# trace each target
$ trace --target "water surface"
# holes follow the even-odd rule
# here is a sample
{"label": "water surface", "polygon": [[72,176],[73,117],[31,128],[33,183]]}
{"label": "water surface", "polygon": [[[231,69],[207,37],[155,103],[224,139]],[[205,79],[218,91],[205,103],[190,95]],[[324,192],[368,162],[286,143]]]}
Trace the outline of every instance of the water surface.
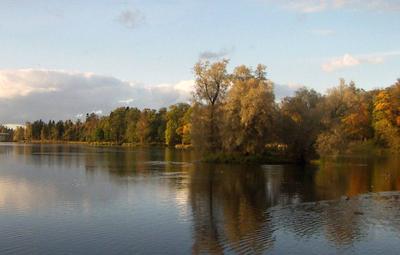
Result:
{"label": "water surface", "polygon": [[126,149],[122,148],[97,148],[78,145],[25,145],[0,143],[0,254],[187,254],[194,253],[219,254],[223,253],[244,254],[397,254],[400,249],[400,192],[400,159],[395,157],[351,157],[324,163],[318,167],[220,165],[199,163],[191,152],[159,148]]}

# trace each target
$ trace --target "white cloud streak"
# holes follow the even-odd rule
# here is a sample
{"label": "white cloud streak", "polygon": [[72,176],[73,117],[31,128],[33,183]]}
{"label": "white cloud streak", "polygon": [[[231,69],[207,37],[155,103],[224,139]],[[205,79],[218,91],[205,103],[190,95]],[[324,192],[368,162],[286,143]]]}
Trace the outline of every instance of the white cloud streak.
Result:
{"label": "white cloud streak", "polygon": [[400,51],[390,51],[392,52],[387,52],[368,54],[361,55],[355,56],[348,53],[340,57],[335,57],[324,63],[323,63],[321,67],[323,71],[328,72],[333,72],[338,70],[350,68],[364,64],[380,64],[384,63],[387,58],[391,57],[400,56]]}
{"label": "white cloud streak", "polygon": [[274,4],[293,11],[305,14],[321,12],[331,10],[337,10],[341,9],[354,10],[361,11],[359,10],[370,11],[383,11],[400,12],[400,1],[396,0],[264,0],[265,2],[270,4]]}

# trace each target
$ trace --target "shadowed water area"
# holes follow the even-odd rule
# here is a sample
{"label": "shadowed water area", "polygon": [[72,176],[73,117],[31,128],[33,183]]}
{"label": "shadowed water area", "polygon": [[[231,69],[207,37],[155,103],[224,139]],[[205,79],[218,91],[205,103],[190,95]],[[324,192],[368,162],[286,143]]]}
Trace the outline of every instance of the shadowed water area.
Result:
{"label": "shadowed water area", "polygon": [[192,152],[160,148],[125,149],[121,148],[99,148],[76,145],[24,145],[0,143],[0,254],[183,254],[194,253],[219,254],[223,253],[244,254],[397,254],[400,249],[400,192],[400,158],[392,156],[344,158],[312,167],[278,166],[221,165],[199,163]]}

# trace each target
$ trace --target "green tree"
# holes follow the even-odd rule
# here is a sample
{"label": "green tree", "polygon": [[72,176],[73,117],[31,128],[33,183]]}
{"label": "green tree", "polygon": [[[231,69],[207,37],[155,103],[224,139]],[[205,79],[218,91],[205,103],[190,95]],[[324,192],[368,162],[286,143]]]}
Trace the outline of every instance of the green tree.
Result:
{"label": "green tree", "polygon": [[185,122],[184,118],[186,113],[190,107],[188,104],[182,103],[181,103],[174,105],[170,106],[166,116],[167,121],[165,133],[165,143],[170,146],[182,143],[184,133],[183,128],[186,123]]}
{"label": "green tree", "polygon": [[165,134],[167,118],[167,109],[163,107],[164,108],[161,108],[157,111],[156,112],[150,124],[151,126],[151,132],[150,136],[152,142],[161,144],[165,144]]}
{"label": "green tree", "polygon": [[138,136],[136,131],[136,127],[141,115],[141,113],[139,109],[137,108],[130,108],[127,113],[126,116],[127,127],[125,136],[127,141],[130,143],[135,143],[139,141]]}
{"label": "green tree", "polygon": [[72,120],[68,120],[64,122],[64,128],[65,128],[63,136],[63,140],[68,141],[79,141],[78,136],[76,128],[76,124],[71,121]]}
{"label": "green tree", "polygon": [[128,107],[120,107],[111,112],[109,116],[110,134],[110,139],[115,142],[119,143],[123,142],[125,138],[126,128],[127,124],[125,115],[129,109]]}
{"label": "green tree", "polygon": [[323,113],[321,106],[323,98],[320,94],[313,90],[310,90],[306,88],[302,88],[296,91],[295,96],[284,98],[281,104],[281,118],[279,130],[280,132],[280,140],[287,145],[289,154],[296,162],[304,163],[315,156],[315,150],[314,146],[316,142],[317,137],[320,133],[323,127],[321,124]]}
{"label": "green tree", "polygon": [[137,127],[136,128],[138,137],[141,144],[145,144],[150,142],[151,133],[152,129],[151,128],[151,124],[155,117],[155,110],[148,109],[144,109],[141,113],[140,117],[137,123]]}
{"label": "green tree", "polygon": [[185,145],[190,145],[192,142],[192,120],[193,108],[191,107],[189,107],[187,111],[185,113],[181,120],[181,125],[177,130],[177,132],[180,136],[182,138],[181,143]]}

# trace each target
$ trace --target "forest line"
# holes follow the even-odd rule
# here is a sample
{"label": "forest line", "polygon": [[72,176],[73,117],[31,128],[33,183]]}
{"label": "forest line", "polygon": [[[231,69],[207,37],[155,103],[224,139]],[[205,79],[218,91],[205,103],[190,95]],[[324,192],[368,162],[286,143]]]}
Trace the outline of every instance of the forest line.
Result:
{"label": "forest line", "polygon": [[286,97],[278,103],[275,99],[273,82],[266,77],[266,69],[264,65],[259,65],[254,69],[244,65],[237,66],[230,74],[227,70],[228,60],[214,62],[200,61],[194,66],[195,82],[194,96],[191,104],[181,103],[159,109],[140,109],[133,107],[119,107],[106,116],[100,116],[93,113],[87,114],[85,120],[47,121],[38,120],[26,123],[24,127],[19,127],[13,130],[0,125],[0,133],[8,133],[10,141],[22,142],[39,141],[54,141],[125,144],[135,145],[140,144],[164,144],[170,146],[191,146],[207,154],[268,158],[279,157],[288,159],[292,162],[304,162],[322,155],[338,155],[360,145],[365,144],[378,148],[389,149],[396,152],[400,152],[400,79],[393,85],[386,88],[367,91],[356,86],[354,82],[347,83],[341,78],[339,85],[330,89],[324,95],[305,87],[298,89],[293,96]]}

